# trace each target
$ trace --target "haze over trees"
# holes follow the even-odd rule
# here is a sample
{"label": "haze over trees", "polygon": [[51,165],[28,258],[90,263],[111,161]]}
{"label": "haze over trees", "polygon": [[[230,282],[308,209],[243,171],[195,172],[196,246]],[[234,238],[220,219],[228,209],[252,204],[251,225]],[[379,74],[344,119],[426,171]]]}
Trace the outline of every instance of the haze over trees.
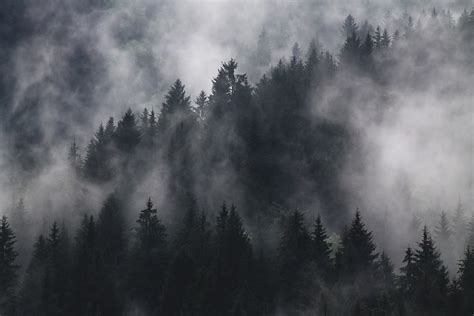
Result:
{"label": "haze over trees", "polygon": [[[467,69],[473,68],[474,10],[465,10],[455,22],[450,12],[433,9],[415,24],[408,12],[398,22],[403,28],[392,30],[365,22],[360,25],[351,14],[343,21],[340,51],[332,55],[316,40],[309,42],[307,51],[295,42],[290,55],[272,65],[272,44],[267,29],[261,29],[253,59],[256,67],[268,69],[254,85],[239,69],[237,59],[230,59],[220,65],[209,92],[202,91],[193,99],[180,79],[172,82],[160,105],[140,105],[140,111],[126,110],[120,118],[106,117],[87,143],[81,144],[73,137],[63,140],[70,144],[61,161],[70,178],[57,180],[73,188],[62,215],[41,213],[42,224],[35,228],[31,218],[36,206],[28,204],[28,192],[19,191],[12,206],[0,222],[0,315],[418,315],[473,315],[474,308],[474,216],[468,202],[464,205],[461,198],[451,211],[440,211],[437,219],[412,217],[403,225],[410,228],[402,239],[408,243],[394,250],[385,237],[386,224],[368,220],[370,213],[354,204],[357,200],[342,182],[348,160],[360,169],[371,168],[356,157],[366,157],[370,148],[363,142],[364,130],[350,119],[359,112],[350,109],[360,103],[381,105],[370,111],[371,120],[378,122],[392,113],[390,89],[417,89],[429,84],[421,78],[437,73],[428,59],[453,57],[449,62]],[[47,155],[39,148],[34,125],[25,130],[22,119],[14,118],[11,123],[19,131],[11,140],[18,159],[14,164],[32,176],[47,163]],[[100,61],[83,61],[76,55],[75,71],[87,82],[91,65],[100,65]],[[417,73],[404,77],[412,63],[417,66]],[[101,208],[89,208],[93,199],[100,200]],[[447,93],[463,93],[462,87],[452,87]],[[160,183],[160,200],[155,199],[157,189],[156,182]],[[365,84],[370,85],[370,92],[359,88]],[[108,4],[102,1],[99,6],[105,10]],[[456,50],[452,57],[446,46]],[[442,44],[436,41],[437,35],[443,38]]]}

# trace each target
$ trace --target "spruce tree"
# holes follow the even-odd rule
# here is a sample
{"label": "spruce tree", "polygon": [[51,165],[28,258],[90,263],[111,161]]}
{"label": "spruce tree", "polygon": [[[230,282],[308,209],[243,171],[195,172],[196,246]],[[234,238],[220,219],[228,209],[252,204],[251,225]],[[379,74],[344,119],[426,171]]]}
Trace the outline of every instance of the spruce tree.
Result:
{"label": "spruce tree", "polygon": [[304,216],[299,210],[294,210],[283,219],[281,235],[280,236],[279,251],[280,271],[279,269],[280,279],[280,294],[285,302],[299,306],[303,305],[307,303],[301,294],[304,294],[304,290],[309,290],[303,285],[306,281],[304,272],[311,258],[311,237],[304,224]]}
{"label": "spruce tree", "polygon": [[203,123],[205,120],[207,116],[208,106],[208,98],[204,90],[201,90],[200,94],[198,96],[195,101],[196,106],[195,111],[200,122]]}
{"label": "spruce tree", "polygon": [[159,305],[162,287],[164,283],[165,271],[168,259],[166,233],[166,229],[158,217],[156,208],[153,208],[153,204],[150,197],[146,204],[146,208],[140,211],[137,221],[137,225],[134,230],[134,237],[132,251],[130,255],[128,279],[130,293],[133,299],[140,301],[149,312],[157,312],[159,309]]}
{"label": "spruce tree", "polygon": [[372,239],[373,239],[372,233],[366,229],[361,217],[360,212],[357,210],[351,225],[348,230],[344,235],[342,239],[342,266],[345,273],[350,279],[361,273],[366,273],[372,271],[375,267],[375,261],[379,255],[375,251],[376,247]]}
{"label": "spruce tree", "polygon": [[139,128],[138,128],[135,116],[130,108],[126,112],[122,118],[118,123],[114,134],[114,138],[115,144],[118,149],[124,153],[132,153],[141,140]]}
{"label": "spruce tree", "polygon": [[474,249],[474,215],[473,215],[470,220],[467,232],[467,241],[466,243],[469,248]]}
{"label": "spruce tree", "polygon": [[319,214],[318,214],[311,237],[311,260],[315,263],[317,268],[326,280],[331,272],[330,269],[332,264],[331,257],[330,258],[331,250],[330,245],[327,240],[328,240],[328,236],[325,229],[322,224],[321,219]]}
{"label": "spruce tree", "polygon": [[342,28],[342,32],[344,36],[348,38],[349,37],[353,36],[353,34],[357,34],[359,28],[353,16],[352,15],[348,15],[344,21]]}
{"label": "spruce tree", "polygon": [[403,260],[403,264],[401,268],[400,267],[399,287],[401,294],[403,300],[408,303],[413,300],[413,296],[415,292],[417,272],[416,269],[415,254],[409,246],[405,252]]}
{"label": "spruce tree", "polygon": [[416,285],[414,295],[415,303],[415,307],[418,312],[430,312],[434,315],[444,314],[446,308],[448,284],[448,273],[440,258],[440,254],[436,249],[428,230],[425,225],[423,232],[422,240],[418,244],[418,248],[415,252]]}
{"label": "spruce tree", "polygon": [[73,280],[72,291],[73,303],[71,307],[71,315],[90,315],[97,314],[102,308],[101,295],[103,292],[103,283],[104,272],[99,250],[98,243],[97,226],[93,216],[84,215],[76,235],[75,242],[73,272],[72,276]]}
{"label": "spruce tree", "polygon": [[2,216],[0,223],[0,314],[13,315],[15,304],[15,289],[17,277],[17,272],[18,266],[14,263],[17,257],[17,253],[15,249],[15,235],[8,222],[6,216]]}
{"label": "spruce tree", "polygon": [[23,283],[19,293],[19,305],[18,312],[22,315],[47,315],[44,302],[47,293],[43,293],[46,273],[46,267],[49,261],[48,262],[49,253],[46,239],[43,235],[39,235],[34,244],[32,258],[27,268]]}
{"label": "spruce tree", "polygon": [[459,269],[459,282],[463,304],[463,311],[464,315],[472,315],[474,312],[474,303],[473,299],[474,295],[474,251],[469,247],[467,247],[464,257],[460,262]]}

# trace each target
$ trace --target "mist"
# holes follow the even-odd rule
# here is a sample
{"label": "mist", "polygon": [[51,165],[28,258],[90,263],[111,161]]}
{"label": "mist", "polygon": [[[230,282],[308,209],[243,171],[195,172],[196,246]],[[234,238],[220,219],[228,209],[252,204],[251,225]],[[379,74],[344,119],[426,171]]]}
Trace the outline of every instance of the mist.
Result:
{"label": "mist", "polygon": [[[301,212],[305,231],[312,231],[316,217],[320,214],[332,245],[331,260],[336,260],[351,220],[360,213],[376,245],[375,252],[387,254],[398,274],[408,247],[416,248],[426,225],[436,244],[451,279],[456,278],[470,238],[467,227],[474,215],[474,88],[474,61],[471,13],[474,3],[468,0],[422,1],[398,0],[373,1],[185,0],[181,1],[125,0],[95,1],[9,0],[0,6],[0,125],[0,214],[12,219],[19,246],[20,280],[26,279],[37,235],[48,234],[53,221],[67,227],[71,236],[80,231],[83,216],[100,217],[110,196],[117,198],[124,220],[123,229],[127,247],[132,248],[138,215],[150,198],[171,241],[178,234],[187,209],[201,210],[212,226],[225,206],[235,206],[252,249],[270,261],[278,258],[286,225]],[[300,292],[327,296],[327,302],[316,298],[286,301],[277,293],[271,314],[287,314],[293,310],[325,315],[320,307],[354,289],[341,282],[335,291],[319,273],[306,268],[317,275],[312,285],[304,284]],[[156,312],[134,295],[123,309],[127,315],[144,315]],[[354,18],[358,57],[350,56],[351,34],[342,27],[349,15]],[[445,215],[451,230],[450,244],[441,242],[441,214]],[[389,42],[384,49],[375,47],[377,27],[386,32]],[[363,57],[367,33],[371,43],[369,57]],[[466,224],[457,232],[460,217]],[[464,14],[467,20],[465,30],[461,28]],[[312,51],[316,66],[310,67]],[[206,95],[199,104],[200,92]]]}

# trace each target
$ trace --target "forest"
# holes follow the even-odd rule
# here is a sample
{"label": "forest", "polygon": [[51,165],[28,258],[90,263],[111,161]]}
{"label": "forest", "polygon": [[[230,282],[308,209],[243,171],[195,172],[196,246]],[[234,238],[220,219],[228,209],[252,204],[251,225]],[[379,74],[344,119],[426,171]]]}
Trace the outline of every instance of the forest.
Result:
{"label": "forest", "polygon": [[[6,117],[2,118],[2,152],[0,168],[16,170],[8,183],[15,187],[6,203],[3,194],[0,227],[0,316],[31,315],[438,315],[474,315],[474,213],[472,207],[472,159],[459,173],[466,176],[467,189],[445,203],[449,191],[437,191],[427,211],[417,209],[416,192],[378,196],[377,184],[364,186],[360,176],[374,173],[376,178],[383,175],[377,172],[370,126],[381,126],[395,117],[398,105],[409,99],[420,108],[419,95],[443,108],[423,121],[437,120],[438,113],[468,117],[460,135],[444,130],[472,156],[472,85],[474,72],[474,8],[463,9],[457,15],[438,7],[420,13],[405,13],[393,18],[392,30],[347,15],[334,38],[342,39],[337,51],[330,51],[317,37],[302,46],[294,42],[290,54],[275,61],[275,41],[268,29],[262,29],[248,64],[256,71],[248,75],[239,71],[238,56],[222,63],[212,80],[209,93],[203,90],[192,98],[182,80],[170,81],[160,104],[135,104],[124,108],[119,117],[101,111],[95,131],[72,129],[69,114],[61,114],[54,137],[45,132],[40,117],[39,103],[56,102],[72,107],[60,92],[49,88],[50,82],[73,93],[82,104],[93,104],[104,61],[78,44],[70,61],[70,75],[59,74],[61,80],[51,77],[25,91],[26,97],[16,105],[8,71],[10,62],[3,58],[0,100]],[[15,37],[0,26],[0,37],[3,47],[16,47],[16,36],[28,41],[33,31],[24,20],[17,25],[10,21]],[[78,121],[86,120],[86,106],[72,111]],[[45,169],[49,176],[32,191],[27,184],[44,177]],[[67,42],[66,35],[59,32],[56,40]],[[55,202],[58,192],[63,192],[59,206]],[[369,210],[386,202],[386,209]],[[434,177],[431,181],[451,181]],[[471,140],[463,143],[466,132]]]}

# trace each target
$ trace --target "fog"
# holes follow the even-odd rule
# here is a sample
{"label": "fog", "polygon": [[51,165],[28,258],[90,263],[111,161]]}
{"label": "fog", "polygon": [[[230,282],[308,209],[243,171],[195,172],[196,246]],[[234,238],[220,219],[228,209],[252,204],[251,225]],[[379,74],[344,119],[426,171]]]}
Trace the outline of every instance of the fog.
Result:
{"label": "fog", "polygon": [[[289,59],[294,42],[298,42],[304,53],[313,38],[336,57],[344,41],[340,25],[347,15],[352,13],[360,27],[367,20],[373,26],[380,25],[393,33],[398,27],[404,11],[409,9],[416,24],[434,7],[451,11],[454,19],[473,4],[468,1],[306,1],[153,1],[149,0],[78,3],[71,1],[25,1],[23,20],[30,28],[11,49],[2,70],[13,84],[3,108],[0,162],[0,211],[6,213],[18,196],[23,196],[36,232],[49,224],[48,217],[61,218],[73,213],[71,198],[80,186],[87,202],[81,210],[97,212],[106,195],[114,188],[82,184],[70,176],[66,161],[69,144],[75,137],[84,156],[87,143],[99,124],[113,115],[117,120],[130,106],[135,112],[147,107],[159,112],[166,90],[179,77],[186,86],[186,91],[194,99],[202,89],[210,94],[212,82],[222,62],[235,58],[239,64],[238,73],[248,73],[252,86],[280,59]],[[376,239],[405,246],[412,241],[406,238],[407,225],[415,214],[433,228],[441,211],[453,212],[459,200],[463,201],[468,214],[472,213],[474,124],[472,55],[467,57],[454,45],[449,53],[408,59],[388,75],[390,87],[374,83],[367,79],[357,79],[355,94],[347,95],[345,90],[356,81],[349,73],[339,73],[336,87],[321,94],[315,92],[314,115],[336,121],[347,121],[360,135],[360,148],[349,155],[339,180],[346,189],[353,210],[360,208],[371,228],[384,221],[383,231],[375,231]],[[140,208],[148,195],[159,201],[164,196],[165,166],[160,166],[137,190],[133,205]],[[257,68],[252,61],[262,29],[267,32],[272,50],[270,65]],[[17,148],[22,137],[28,137],[31,159],[18,164]],[[312,214],[319,205],[317,198],[302,207]],[[436,34],[436,40],[455,45],[446,34]],[[397,47],[401,51],[417,52],[417,47]],[[86,59],[90,68],[81,68],[80,63]],[[471,57],[470,68],[461,63]],[[215,179],[217,187],[226,180]]]}

